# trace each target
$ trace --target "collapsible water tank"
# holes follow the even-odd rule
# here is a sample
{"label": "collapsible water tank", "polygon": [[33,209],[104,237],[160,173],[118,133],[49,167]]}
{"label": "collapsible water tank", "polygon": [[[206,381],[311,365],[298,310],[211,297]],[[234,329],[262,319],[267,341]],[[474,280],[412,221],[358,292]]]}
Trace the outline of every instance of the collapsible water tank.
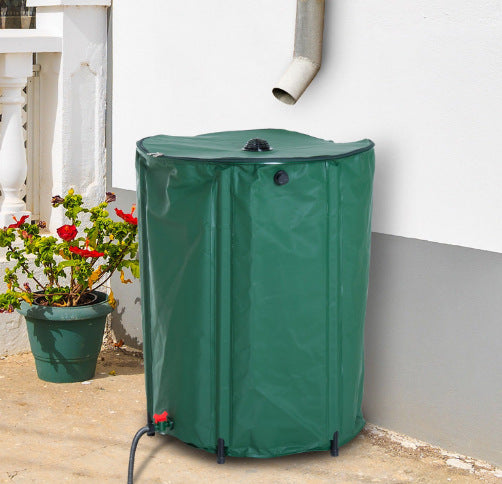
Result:
{"label": "collapsible water tank", "polygon": [[207,134],[193,137],[152,136],[137,143],[137,182],[147,412],[157,422],[156,429],[209,452],[220,452],[230,456],[267,457],[332,448],[337,438],[340,446],[356,436],[365,424],[361,410],[363,379],[363,336],[369,267],[374,145],[368,140],[340,144],[289,131],[268,129]]}

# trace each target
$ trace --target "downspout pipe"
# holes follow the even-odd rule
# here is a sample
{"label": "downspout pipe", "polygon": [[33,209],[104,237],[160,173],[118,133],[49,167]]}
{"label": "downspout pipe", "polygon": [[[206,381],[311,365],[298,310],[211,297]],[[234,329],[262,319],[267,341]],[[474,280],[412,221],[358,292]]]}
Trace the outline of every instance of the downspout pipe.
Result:
{"label": "downspout pipe", "polygon": [[294,54],[293,59],[288,68],[272,91],[274,95],[278,100],[291,105],[295,104],[309,85],[321,67],[325,0],[297,0],[296,24]]}

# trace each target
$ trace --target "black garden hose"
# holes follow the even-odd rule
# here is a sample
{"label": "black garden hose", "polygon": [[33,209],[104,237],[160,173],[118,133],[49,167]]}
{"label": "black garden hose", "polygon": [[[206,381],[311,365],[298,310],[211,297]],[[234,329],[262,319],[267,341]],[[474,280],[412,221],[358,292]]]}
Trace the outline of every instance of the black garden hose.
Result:
{"label": "black garden hose", "polygon": [[134,462],[136,449],[139,441],[141,437],[145,434],[147,434],[151,436],[155,434],[155,431],[152,424],[150,424],[141,428],[135,435],[132,442],[130,451],[128,471],[128,477],[127,484],[133,484]]}

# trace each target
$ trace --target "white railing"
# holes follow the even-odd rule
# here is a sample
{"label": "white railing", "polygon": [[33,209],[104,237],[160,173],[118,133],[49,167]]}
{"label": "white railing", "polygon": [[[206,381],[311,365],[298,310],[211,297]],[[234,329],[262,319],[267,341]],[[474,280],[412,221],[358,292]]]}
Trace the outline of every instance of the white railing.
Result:
{"label": "white railing", "polygon": [[[39,66],[35,64],[26,85],[22,90],[21,117],[22,132],[26,154],[27,173],[25,182],[21,185],[16,202],[20,204],[24,199],[26,206],[20,205],[21,212],[16,216],[29,215],[35,220],[39,220],[39,98]],[[12,147],[14,140],[9,138],[11,132],[7,128],[9,122],[18,125],[19,121],[18,116],[19,110],[16,106],[13,110],[2,106],[8,94],[8,88],[0,98],[0,166],[3,159],[13,163],[7,163],[7,173],[0,172],[0,185],[2,185],[2,178],[6,179],[8,174],[16,166],[20,167],[18,176],[22,175],[24,159],[9,158],[9,146]],[[4,196],[0,189],[0,197],[2,210],[0,223],[13,222],[9,217],[14,214],[9,211],[9,198]],[[1,123],[1,113],[5,109],[4,124]],[[22,151],[17,147],[16,152],[22,156]],[[9,119],[9,114],[13,115],[15,119]],[[3,185],[8,183],[4,180]],[[14,187],[10,187],[12,192]]]}
{"label": "white railing", "polygon": [[20,5],[10,1],[0,3],[0,29],[6,29],[19,28],[26,29],[34,27],[35,13],[35,8],[27,7],[22,4]]}
{"label": "white railing", "polygon": [[13,217],[20,218],[25,215],[32,216],[26,209],[26,205],[22,198],[22,190],[25,183],[27,172],[27,165],[23,125],[23,113],[22,108],[25,103],[23,91],[32,72],[32,53],[5,53],[0,56],[0,88],[2,92],[0,103],[2,107],[2,121],[0,127],[0,185],[2,193],[0,201],[0,228],[12,222]]}
{"label": "white railing", "polygon": [[[38,204],[35,200],[35,194],[38,189],[38,184],[34,176],[35,170],[32,163],[30,167],[29,186],[31,190],[29,195],[25,184],[28,172],[27,157],[25,145],[25,131],[23,127],[25,123],[23,107],[28,101],[35,109],[33,113],[29,111],[30,120],[26,119],[31,127],[36,126],[34,114],[37,109],[35,105],[34,90],[28,88],[26,98],[24,92],[28,84],[28,79],[33,77],[33,52],[48,51],[56,52],[61,50],[61,39],[56,36],[41,35],[33,30],[14,29],[0,31],[0,101],[2,116],[0,127],[0,228],[13,223],[13,217],[19,218],[25,215],[31,218],[32,214],[27,209],[24,197],[29,198],[31,207],[38,209]],[[30,154],[33,158],[38,154],[32,149],[36,142],[30,145]],[[32,142],[36,136],[32,130],[30,137]],[[36,84],[30,80],[31,88]]]}

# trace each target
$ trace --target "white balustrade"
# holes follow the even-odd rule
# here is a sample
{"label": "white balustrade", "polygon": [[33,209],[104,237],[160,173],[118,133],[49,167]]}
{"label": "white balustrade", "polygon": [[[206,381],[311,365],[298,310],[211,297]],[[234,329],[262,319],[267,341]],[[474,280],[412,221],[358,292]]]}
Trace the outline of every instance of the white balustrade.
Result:
{"label": "white balustrade", "polygon": [[32,53],[5,53],[0,55],[0,88],[2,92],[0,99],[2,110],[2,121],[0,125],[0,189],[2,193],[0,200],[0,227],[7,226],[13,222],[13,217],[19,218],[25,215],[32,216],[26,210],[26,206],[21,197],[21,192],[26,179],[27,169],[26,151],[24,141],[22,114],[22,107],[25,101],[22,92],[32,71]]}
{"label": "white balustrade", "polygon": [[0,105],[2,116],[0,127],[0,228],[12,224],[15,216],[18,220],[23,216],[27,214],[30,221],[31,216],[23,199],[27,172],[27,158],[24,139],[23,118],[23,106],[26,101],[23,95],[23,90],[26,86],[28,79],[33,73],[33,52],[57,52],[61,50],[61,37],[33,30],[13,29],[0,31]]}

